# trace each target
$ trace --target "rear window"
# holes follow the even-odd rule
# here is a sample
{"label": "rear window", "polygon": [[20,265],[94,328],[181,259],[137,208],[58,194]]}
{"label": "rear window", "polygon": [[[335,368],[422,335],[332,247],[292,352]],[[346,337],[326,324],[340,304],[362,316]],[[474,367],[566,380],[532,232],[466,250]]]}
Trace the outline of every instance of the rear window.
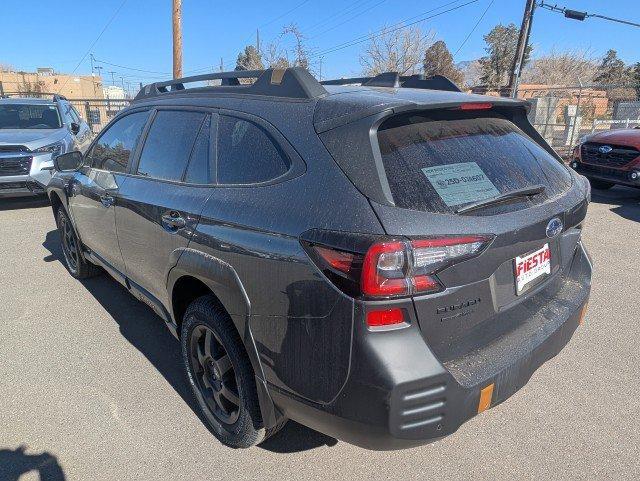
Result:
{"label": "rear window", "polygon": [[377,135],[383,163],[394,201],[398,207],[440,213],[452,213],[462,206],[517,190],[540,185],[545,187],[544,193],[516,202],[477,211],[484,214],[514,210],[545,201],[562,193],[570,186],[571,178],[566,168],[510,121],[496,113],[486,111],[481,118],[477,113],[467,112],[436,111],[423,115],[401,115],[388,120],[381,125]]}

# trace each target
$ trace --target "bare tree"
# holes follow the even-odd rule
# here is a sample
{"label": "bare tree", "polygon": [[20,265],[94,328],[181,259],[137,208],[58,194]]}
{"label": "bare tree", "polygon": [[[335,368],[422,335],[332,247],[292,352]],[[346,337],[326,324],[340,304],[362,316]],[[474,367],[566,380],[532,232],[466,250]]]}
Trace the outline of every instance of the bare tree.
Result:
{"label": "bare tree", "polygon": [[[296,66],[306,68],[310,68],[309,55],[309,50],[305,41],[305,37],[301,32],[297,25],[293,23],[284,27],[280,34],[260,52],[261,59],[268,68],[277,68],[281,69]],[[284,40],[291,35],[294,39],[294,44],[292,48],[288,49],[283,46]]]}
{"label": "bare tree", "polygon": [[269,68],[277,68],[281,69],[290,67],[291,66],[288,59],[287,52],[280,45],[279,38],[268,44],[262,54],[264,61],[265,65]]}
{"label": "bare tree", "polygon": [[296,24],[292,23],[284,28],[280,36],[282,38],[288,35],[292,35],[295,39],[295,44],[292,66],[298,66],[307,69],[309,68],[309,53],[304,41],[305,37],[300,31]]}
{"label": "bare tree", "polygon": [[523,71],[522,82],[527,83],[551,85],[577,85],[581,82],[586,84],[593,82],[598,67],[594,59],[589,50],[576,49],[560,52],[553,51],[547,55],[537,58]]}
{"label": "bare tree", "polygon": [[405,75],[419,73],[422,69],[422,65],[426,49],[433,43],[434,34],[432,32],[424,33],[418,26],[393,30],[386,27],[380,34],[370,36],[369,44],[360,56],[360,61],[365,75],[374,76],[380,73],[393,71]]}

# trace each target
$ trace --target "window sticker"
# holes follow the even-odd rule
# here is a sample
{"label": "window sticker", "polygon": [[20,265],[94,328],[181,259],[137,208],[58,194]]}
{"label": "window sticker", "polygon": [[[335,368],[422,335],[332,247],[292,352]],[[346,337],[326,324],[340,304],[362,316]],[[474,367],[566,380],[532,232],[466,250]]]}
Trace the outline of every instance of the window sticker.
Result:
{"label": "window sticker", "polygon": [[462,204],[474,202],[498,196],[500,193],[495,186],[488,178],[476,162],[465,162],[425,168],[422,171],[444,202],[449,206],[457,206]]}

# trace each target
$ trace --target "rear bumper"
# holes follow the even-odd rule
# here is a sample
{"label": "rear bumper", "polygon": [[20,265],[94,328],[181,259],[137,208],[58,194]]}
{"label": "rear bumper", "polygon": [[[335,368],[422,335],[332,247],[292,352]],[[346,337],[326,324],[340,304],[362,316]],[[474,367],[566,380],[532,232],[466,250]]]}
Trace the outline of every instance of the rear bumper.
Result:
{"label": "rear bumper", "polygon": [[379,450],[399,449],[424,444],[455,432],[461,425],[479,412],[481,390],[493,384],[489,405],[493,406],[505,400],[526,384],[534,372],[545,362],[559,353],[571,338],[579,323],[589,295],[591,276],[591,262],[583,246],[578,244],[569,272],[558,276],[555,294],[541,305],[535,303],[518,310],[523,319],[516,330],[480,350],[452,361],[440,362],[429,348],[415,322],[406,328],[383,332],[369,332],[363,327],[355,327],[350,375],[342,390],[333,402],[322,405],[302,399],[270,386],[272,399],[287,417],[326,434],[362,447]]}

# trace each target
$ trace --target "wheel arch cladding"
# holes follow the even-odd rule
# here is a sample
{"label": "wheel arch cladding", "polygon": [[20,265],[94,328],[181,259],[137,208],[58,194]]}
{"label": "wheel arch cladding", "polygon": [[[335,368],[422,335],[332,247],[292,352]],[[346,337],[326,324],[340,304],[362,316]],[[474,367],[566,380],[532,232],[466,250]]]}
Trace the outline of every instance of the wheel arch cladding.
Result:
{"label": "wheel arch cladding", "polygon": [[264,375],[253,337],[246,327],[247,320],[250,312],[250,305],[243,287],[235,271],[230,265],[212,256],[190,249],[185,249],[180,259],[179,264],[170,271],[168,282],[171,305],[171,312],[177,325],[177,333],[180,333],[182,319],[188,305],[194,300],[203,295],[212,295],[229,315],[241,339],[255,374],[261,412],[265,427],[270,428],[276,425],[281,419],[281,415],[277,411],[269,394],[264,379]]}
{"label": "wheel arch cladding", "polygon": [[52,191],[49,197],[50,203],[55,217],[59,208],[62,207],[64,208],[64,205],[58,193],[54,191]]}

